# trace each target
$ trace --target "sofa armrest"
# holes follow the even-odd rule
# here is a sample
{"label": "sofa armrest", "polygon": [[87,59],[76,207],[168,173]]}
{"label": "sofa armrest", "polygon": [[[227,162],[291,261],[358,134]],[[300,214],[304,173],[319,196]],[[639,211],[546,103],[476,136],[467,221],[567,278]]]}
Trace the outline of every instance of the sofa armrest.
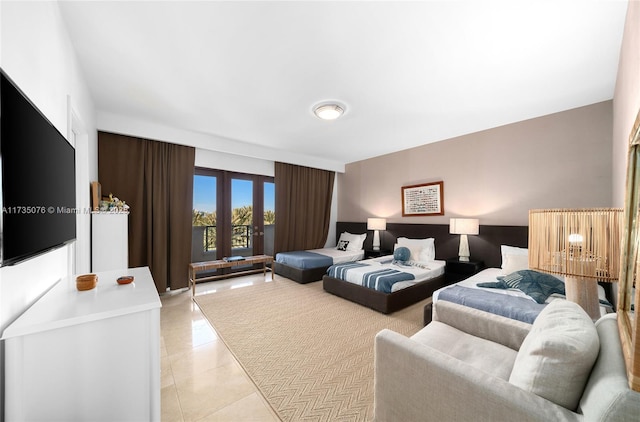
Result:
{"label": "sofa armrest", "polygon": [[501,344],[514,350],[518,351],[524,339],[531,329],[532,325],[527,323],[451,302],[443,300],[439,300],[434,304],[433,313],[433,320],[439,321],[466,333]]}
{"label": "sofa armrest", "polygon": [[432,420],[448,421],[453,420],[494,421],[502,420],[533,421],[580,421],[581,416],[510,384],[434,349],[414,341],[398,333],[385,329],[378,333],[375,339],[375,390],[374,413],[376,422]]}

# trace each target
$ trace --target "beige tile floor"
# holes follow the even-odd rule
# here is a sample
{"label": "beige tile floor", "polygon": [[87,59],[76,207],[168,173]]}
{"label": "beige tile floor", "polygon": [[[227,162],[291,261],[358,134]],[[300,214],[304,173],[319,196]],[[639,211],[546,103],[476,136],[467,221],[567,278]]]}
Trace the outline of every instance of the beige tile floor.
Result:
{"label": "beige tile floor", "polygon": [[[280,420],[215,331],[192,299],[190,290],[161,294],[161,410],[163,422],[218,421],[242,422],[247,421],[271,422]],[[257,283],[271,282],[271,274],[267,273],[266,279],[260,272],[259,274],[196,284],[196,295],[211,294],[225,289],[240,288]]]}

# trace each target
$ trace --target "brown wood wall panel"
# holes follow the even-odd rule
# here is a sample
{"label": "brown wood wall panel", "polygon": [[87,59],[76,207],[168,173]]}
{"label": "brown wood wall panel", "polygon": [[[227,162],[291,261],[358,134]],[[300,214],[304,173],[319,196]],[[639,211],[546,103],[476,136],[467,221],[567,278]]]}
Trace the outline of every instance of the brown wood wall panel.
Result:
{"label": "brown wood wall panel", "polygon": [[[528,226],[498,226],[480,225],[479,235],[468,236],[471,259],[484,261],[486,267],[501,267],[500,245],[523,247],[528,247]],[[387,223],[387,230],[380,232],[382,249],[392,249],[397,237],[420,238],[432,237],[435,239],[436,259],[441,260],[457,257],[460,236],[449,234],[449,224],[417,224]],[[366,232],[368,236],[364,244],[365,249],[372,247],[373,231],[367,231],[365,222],[336,222],[336,234],[337,238],[344,231],[357,234]]]}

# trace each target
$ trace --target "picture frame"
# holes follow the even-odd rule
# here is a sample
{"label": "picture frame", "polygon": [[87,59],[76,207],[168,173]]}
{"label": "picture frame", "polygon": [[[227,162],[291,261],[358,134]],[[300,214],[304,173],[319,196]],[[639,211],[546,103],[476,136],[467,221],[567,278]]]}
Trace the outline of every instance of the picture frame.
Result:
{"label": "picture frame", "polygon": [[404,186],[401,188],[402,198],[402,216],[431,216],[444,215],[444,196],[443,181]]}

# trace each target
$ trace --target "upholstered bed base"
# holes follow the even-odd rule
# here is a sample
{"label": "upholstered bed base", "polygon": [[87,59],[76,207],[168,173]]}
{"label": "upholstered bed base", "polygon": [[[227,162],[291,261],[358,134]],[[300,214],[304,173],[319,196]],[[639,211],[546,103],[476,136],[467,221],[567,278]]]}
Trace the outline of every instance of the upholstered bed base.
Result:
{"label": "upholstered bed base", "polygon": [[423,322],[424,326],[425,326],[432,322],[433,305],[433,301],[432,303],[430,303],[424,307],[423,316]]}
{"label": "upholstered bed base", "polygon": [[274,262],[273,267],[276,274],[283,276],[299,283],[304,284],[321,280],[326,273],[329,266],[306,269],[297,268],[282,263]]}
{"label": "upholstered bed base", "polygon": [[326,274],[323,278],[323,287],[325,291],[370,308],[385,314],[391,313],[418,302],[431,296],[434,291],[447,285],[444,275],[433,279],[423,281],[411,286],[392,293],[385,293],[331,277]]}

